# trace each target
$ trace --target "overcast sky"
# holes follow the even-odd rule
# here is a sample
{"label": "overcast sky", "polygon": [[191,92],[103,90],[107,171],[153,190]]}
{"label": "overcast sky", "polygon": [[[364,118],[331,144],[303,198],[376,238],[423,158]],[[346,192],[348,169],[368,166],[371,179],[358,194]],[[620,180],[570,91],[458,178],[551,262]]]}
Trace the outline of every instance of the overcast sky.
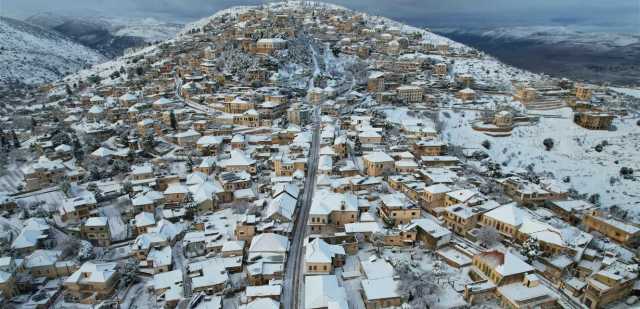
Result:
{"label": "overcast sky", "polygon": [[[520,25],[554,25],[575,24],[608,30],[640,33],[640,0],[455,0],[332,0],[332,2],[373,14],[386,16],[418,26],[448,27],[503,26]],[[106,16],[143,17],[164,18],[173,21],[186,22],[211,15],[214,11],[236,5],[264,3],[268,1],[250,0],[0,0],[0,15],[22,19],[38,13],[51,12],[66,14],[87,14],[92,13]]]}

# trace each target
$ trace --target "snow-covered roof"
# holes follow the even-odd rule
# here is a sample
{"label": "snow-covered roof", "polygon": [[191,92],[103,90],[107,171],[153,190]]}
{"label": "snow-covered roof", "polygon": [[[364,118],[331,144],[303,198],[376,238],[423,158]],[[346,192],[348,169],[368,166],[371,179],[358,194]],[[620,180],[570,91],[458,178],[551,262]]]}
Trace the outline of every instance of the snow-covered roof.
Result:
{"label": "snow-covered roof", "polygon": [[247,286],[245,290],[246,296],[251,298],[262,297],[280,297],[282,290],[282,285],[260,285],[258,286]]}
{"label": "snow-covered roof", "polygon": [[374,279],[366,279],[361,281],[365,299],[368,301],[395,298],[401,297],[400,296],[397,291],[399,284],[399,282],[390,277],[384,277],[386,278]]}
{"label": "snow-covered roof", "polygon": [[171,271],[159,273],[154,275],[152,282],[154,289],[157,290],[169,289],[178,287],[182,290],[183,276],[182,270],[177,269]]}
{"label": "snow-covered roof", "polygon": [[220,136],[214,136],[206,135],[199,138],[196,143],[198,145],[206,146],[215,145],[220,145],[224,139]]}
{"label": "snow-covered roof", "polygon": [[108,225],[108,217],[91,217],[87,219],[84,225],[90,227],[97,227],[104,226]]}
{"label": "snow-covered roof", "polygon": [[113,262],[103,263],[85,262],[80,268],[66,279],[63,283],[86,284],[103,284],[110,280],[116,273],[117,263]]}
{"label": "snow-covered roof", "polygon": [[132,248],[135,250],[146,250],[156,245],[163,244],[167,241],[166,237],[158,233],[154,232],[144,233],[145,234],[138,235],[132,244]]}
{"label": "snow-covered roof", "polygon": [[526,214],[516,203],[508,203],[510,204],[503,205],[488,212],[482,215],[491,218],[500,222],[508,224],[515,227],[519,227],[523,222],[525,218]]}
{"label": "snow-covered roof", "polygon": [[305,256],[304,260],[308,263],[331,263],[333,258],[336,255],[345,255],[345,251],[343,247],[339,245],[332,245],[327,243],[323,240],[319,238],[316,238],[305,246]]}
{"label": "snow-covered roof", "polygon": [[362,271],[364,275],[367,279],[372,280],[384,278],[389,278],[393,277],[394,273],[393,267],[390,263],[383,259],[372,259],[365,261],[361,261],[360,264]]}
{"label": "snow-covered roof", "polygon": [[244,249],[245,241],[239,240],[235,240],[237,241],[227,241],[223,243],[221,251],[224,252],[235,251],[239,251]]}
{"label": "snow-covered roof", "polygon": [[392,162],[394,161],[392,157],[387,154],[383,152],[372,152],[364,156],[364,159],[371,162]]}
{"label": "snow-covered roof", "polygon": [[220,162],[220,166],[224,167],[233,166],[248,166],[256,163],[256,161],[247,157],[243,152],[237,150],[233,150],[232,152],[231,150],[231,156],[229,159],[223,160]]}
{"label": "snow-covered roof", "polygon": [[148,212],[141,212],[135,216],[135,226],[139,227],[143,227],[153,225],[155,225],[155,219],[153,214]]}
{"label": "snow-covered roof", "polygon": [[47,250],[39,249],[36,250],[25,258],[25,267],[29,269],[34,267],[49,266],[54,265],[60,258],[63,252],[59,250]]}
{"label": "snow-covered roof", "polygon": [[349,211],[358,212],[358,201],[356,196],[351,193],[337,193],[326,190],[319,190],[314,196],[310,211],[310,215],[327,215],[334,211]]}
{"label": "snow-covered roof", "polygon": [[270,253],[286,253],[289,248],[289,241],[287,237],[280,235],[272,233],[264,233],[256,236],[252,239],[251,244],[249,248],[249,253],[259,253],[263,252]]}
{"label": "snow-covered roof", "polygon": [[335,275],[314,275],[314,276],[305,276],[305,298],[304,296],[305,304],[305,309],[327,308],[338,309],[348,309],[347,297],[345,289],[338,285],[338,281]]}
{"label": "snow-covered roof", "polygon": [[147,261],[151,262],[153,267],[157,267],[170,266],[172,263],[172,250],[170,246],[164,246],[160,248],[152,248],[147,257]]}
{"label": "snow-covered roof", "polygon": [[297,200],[287,194],[280,194],[269,203],[266,213],[267,217],[271,217],[275,214],[278,214],[283,217],[290,221],[292,220],[297,204]]}
{"label": "snow-covered roof", "polygon": [[196,289],[199,288],[208,287],[224,283],[229,279],[228,274],[223,263],[219,259],[215,259],[215,258],[193,263],[192,263],[187,266],[188,271],[191,273],[198,270],[201,270],[201,276],[197,276],[192,278],[192,288]]}
{"label": "snow-covered roof", "polygon": [[375,222],[357,222],[353,223],[349,223],[344,225],[345,231],[347,233],[374,233],[379,232],[382,228],[379,223]]}
{"label": "snow-covered roof", "polygon": [[449,236],[449,237],[453,234],[450,230],[444,227],[431,219],[427,218],[421,218],[419,219],[413,219],[410,224],[409,224],[403,229],[410,229],[414,227],[418,227],[422,230],[430,235],[435,238],[441,238]]}
{"label": "snow-covered roof", "polygon": [[240,307],[240,309],[278,309],[280,308],[280,304],[279,302],[267,297],[260,297],[247,304]]}
{"label": "snow-covered roof", "polygon": [[184,185],[178,182],[173,182],[169,184],[167,188],[164,192],[165,195],[172,194],[185,194],[189,192],[187,187]]}
{"label": "snow-covered roof", "polygon": [[522,260],[516,255],[509,251],[503,252],[496,250],[480,253],[482,259],[488,264],[495,269],[495,271],[504,277],[523,273],[527,273],[531,272],[535,270],[532,266]]}

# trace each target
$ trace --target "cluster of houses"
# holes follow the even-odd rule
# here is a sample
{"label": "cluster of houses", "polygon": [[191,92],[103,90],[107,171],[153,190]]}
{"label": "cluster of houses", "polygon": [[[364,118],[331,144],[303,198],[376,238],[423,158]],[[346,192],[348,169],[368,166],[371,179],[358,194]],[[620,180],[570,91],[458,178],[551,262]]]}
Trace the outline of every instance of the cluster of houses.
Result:
{"label": "cluster of houses", "polygon": [[[397,261],[384,257],[386,251],[425,251],[464,277],[455,290],[461,308],[495,301],[505,308],[558,308],[572,301],[594,309],[625,300],[640,292],[636,259],[640,227],[614,217],[587,201],[573,198],[565,184],[523,173],[495,176],[469,175],[468,163],[476,158],[459,156],[443,138],[435,120],[412,117],[436,106],[443,93],[460,105],[469,105],[498,88],[477,80],[472,74],[453,71],[453,58],[481,58],[475,51],[451,47],[447,40],[330,6],[279,4],[222,14],[173,41],[160,44],[153,52],[129,56],[133,70],[122,69],[130,78],[100,85],[75,85],[65,100],[50,96],[60,107],[54,124],[42,120],[42,115],[32,115],[39,128],[20,133],[34,156],[22,169],[21,193],[33,194],[59,187],[65,198],[50,203],[47,213],[24,220],[0,260],[0,304],[18,303],[47,308],[56,302],[91,305],[120,304],[133,275],[141,278],[152,303],[173,309],[186,301],[194,308],[222,308],[226,296],[234,296],[240,309],[284,308],[286,266],[300,258],[305,309],[360,308],[352,304],[359,301],[368,309],[399,307],[420,296],[402,292]],[[590,129],[609,129],[614,115],[591,105],[592,89],[579,84],[566,91],[543,85],[517,85],[513,97],[529,107],[545,109],[571,96],[577,125]],[[344,67],[324,62],[323,75],[301,66],[291,71],[287,61],[296,58],[301,39],[316,46],[324,59],[338,56],[367,65],[359,78],[326,67]],[[499,131],[530,119],[507,110],[497,111],[483,127]],[[101,253],[97,258],[80,258],[61,249],[68,239],[81,240],[80,246]],[[297,224],[305,225],[304,246],[299,257],[291,251]],[[10,195],[1,194],[1,211],[18,214],[18,205]],[[313,111],[320,111],[318,150],[314,148]],[[305,184],[311,164],[317,164],[316,183]],[[309,206],[303,197],[305,186],[314,192]],[[407,111],[397,122],[388,108]],[[56,93],[64,83],[43,88]]]}

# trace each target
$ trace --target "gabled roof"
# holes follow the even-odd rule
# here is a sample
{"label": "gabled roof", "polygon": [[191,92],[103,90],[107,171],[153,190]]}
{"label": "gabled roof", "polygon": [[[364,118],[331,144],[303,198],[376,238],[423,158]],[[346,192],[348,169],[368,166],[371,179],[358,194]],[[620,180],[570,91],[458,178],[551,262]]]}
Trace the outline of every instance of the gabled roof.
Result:
{"label": "gabled roof", "polygon": [[155,225],[155,220],[154,215],[148,212],[141,212],[134,217],[135,219],[135,226],[138,227],[143,227],[151,225]]}
{"label": "gabled roof", "polygon": [[237,150],[233,150],[229,159],[223,160],[220,162],[220,166],[224,167],[231,166],[248,166],[256,163],[256,161],[247,157],[243,152]]}
{"label": "gabled roof", "polygon": [[116,274],[117,263],[113,262],[107,263],[103,263],[85,262],[81,267],[64,281],[64,283],[84,283],[88,284],[95,283],[106,283],[112,276]]}
{"label": "gabled roof", "polygon": [[305,262],[312,263],[332,263],[332,258],[336,255],[345,255],[345,251],[343,247],[338,245],[332,245],[327,243],[323,240],[319,238],[316,238],[305,246]]}
{"label": "gabled roof", "polygon": [[392,157],[387,154],[383,152],[373,152],[364,156],[364,159],[371,162],[392,162],[394,161]]}
{"label": "gabled roof", "polygon": [[327,215],[334,211],[351,211],[358,212],[358,201],[356,196],[351,193],[336,193],[326,190],[319,190],[314,196],[310,211],[310,214]]}
{"label": "gabled roof", "polygon": [[286,253],[289,248],[289,241],[287,237],[280,235],[272,233],[264,233],[256,236],[252,239],[251,244],[248,251],[254,253],[259,252],[275,252]]}
{"label": "gabled roof", "polygon": [[515,227],[519,227],[523,222],[527,216],[525,212],[515,203],[510,203],[496,208],[482,215],[493,219],[510,225]]}
{"label": "gabled roof", "polygon": [[314,276],[305,276],[305,305],[305,309],[325,308],[340,309],[348,309],[347,298],[345,289],[338,285],[338,281],[335,275],[314,275]]}
{"label": "gabled roof", "polygon": [[280,194],[269,203],[267,210],[267,217],[271,217],[276,214],[278,214],[283,217],[290,221],[292,220],[294,215],[297,203],[297,200],[287,194]]}

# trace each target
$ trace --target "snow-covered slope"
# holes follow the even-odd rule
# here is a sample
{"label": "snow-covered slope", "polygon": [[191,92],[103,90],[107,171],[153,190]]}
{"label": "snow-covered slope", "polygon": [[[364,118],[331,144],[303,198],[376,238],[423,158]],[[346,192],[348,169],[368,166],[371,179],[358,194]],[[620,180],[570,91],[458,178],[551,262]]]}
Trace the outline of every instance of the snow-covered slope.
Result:
{"label": "snow-covered slope", "polygon": [[58,32],[84,45],[99,51],[109,57],[121,56],[127,48],[138,47],[151,43],[167,40],[173,38],[183,25],[175,23],[167,22],[152,18],[134,18],[94,16],[88,17],[80,15],[76,16],[59,15],[51,13],[43,13],[28,17],[25,21],[43,28]]}
{"label": "snow-covered slope", "polygon": [[147,42],[151,42],[162,41],[174,38],[177,33],[184,27],[181,24],[164,22],[153,18],[133,19],[128,19],[121,18],[117,19],[107,19],[112,28],[112,33],[117,36],[129,36],[142,38]]}
{"label": "snow-covered slope", "polygon": [[540,26],[535,27],[486,28],[466,29],[437,29],[437,32],[495,56],[504,62],[533,72],[550,74],[556,77],[565,77],[578,80],[584,80],[596,83],[606,82],[624,85],[635,85],[640,78],[638,67],[640,56],[640,34],[594,32],[572,27],[560,27]]}
{"label": "snow-covered slope", "polygon": [[478,31],[482,36],[491,39],[516,40],[532,40],[545,43],[556,44],[563,44],[580,45],[586,48],[599,48],[606,49],[627,46],[640,43],[640,35],[600,32],[588,32],[568,27],[552,26],[538,26],[536,27],[520,27],[500,28],[483,31]]}
{"label": "snow-covered slope", "polygon": [[171,39],[182,29],[183,25],[178,23],[168,22],[149,17],[147,18],[136,18],[93,16],[89,17],[79,16],[71,16],[59,15],[51,13],[42,13],[27,18],[26,21],[32,24],[49,29],[55,29],[66,23],[79,22],[90,24],[94,27],[108,30],[113,36],[128,36],[140,38],[147,42],[153,42]]}
{"label": "snow-covered slope", "polygon": [[[640,187],[636,181],[622,179],[619,172],[622,166],[640,169],[640,158],[637,154],[640,149],[640,135],[634,117],[621,117],[614,120],[615,131],[603,131],[589,130],[573,124],[573,114],[569,107],[554,111],[537,112],[541,114],[557,116],[552,118],[542,117],[537,125],[516,127],[510,137],[491,137],[472,129],[471,122],[479,117],[479,113],[471,111],[459,112],[448,112],[446,117],[442,115],[444,122],[443,137],[452,144],[461,145],[467,148],[483,150],[490,154],[492,159],[503,165],[503,170],[513,172],[524,169],[531,164],[536,172],[547,172],[557,181],[569,176],[569,182],[565,185],[582,193],[599,194],[603,207],[617,207],[629,211],[634,219],[640,222]],[[550,151],[544,151],[543,140],[547,138],[553,138],[555,145]],[[595,146],[604,142],[608,144],[601,152],[595,151]],[[487,139],[490,143],[490,148],[486,149],[482,144]]]}
{"label": "snow-covered slope", "polygon": [[59,34],[36,27],[17,20],[1,17],[0,22],[0,43],[0,83],[6,83],[12,81],[18,81],[24,83],[31,84],[52,81],[74,72],[105,60],[104,56],[93,50],[77,43]]}

